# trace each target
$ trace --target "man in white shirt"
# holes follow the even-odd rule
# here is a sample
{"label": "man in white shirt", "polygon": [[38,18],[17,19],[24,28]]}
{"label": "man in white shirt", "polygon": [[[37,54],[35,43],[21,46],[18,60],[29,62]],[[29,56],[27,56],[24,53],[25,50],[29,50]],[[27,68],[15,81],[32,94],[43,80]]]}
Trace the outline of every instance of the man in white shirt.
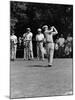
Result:
{"label": "man in white shirt", "polygon": [[10,50],[11,54],[11,59],[14,60],[16,59],[16,55],[17,47],[17,37],[18,36],[14,35],[14,31],[10,37],[10,46],[11,52]]}
{"label": "man in white shirt", "polygon": [[69,33],[67,37],[66,42],[71,43],[73,42],[73,39],[70,33]]}
{"label": "man in white shirt", "polygon": [[[30,59],[33,59],[33,45],[32,45],[32,37],[33,37],[33,35],[30,28],[27,28],[27,32],[23,36],[24,37],[25,46],[27,46],[25,47],[26,55],[24,55],[24,58],[31,60]],[[25,54],[25,53],[24,54]],[[26,55],[27,55],[27,56]],[[26,57],[25,56],[26,56]]]}
{"label": "man in white shirt", "polygon": [[65,40],[63,36],[63,35],[62,33],[57,42],[59,46],[60,47],[64,47]]}
{"label": "man in white shirt", "polygon": [[53,62],[54,51],[54,47],[53,36],[57,34],[58,34],[58,33],[55,27],[53,25],[50,30],[49,30],[47,25],[45,25],[43,26],[45,38],[46,44],[47,53],[48,57],[48,66],[51,67]]}
{"label": "man in white shirt", "polygon": [[37,46],[37,57],[39,61],[40,59],[40,55],[43,61],[44,59],[44,51],[43,53],[44,47],[43,49],[44,36],[42,32],[40,31],[43,31],[39,28],[37,29],[38,33],[36,36]]}
{"label": "man in white shirt", "polygon": [[59,57],[64,57],[64,48],[65,44],[64,46],[65,42],[65,37],[64,39],[63,34],[61,34],[61,35],[57,41],[59,48],[58,52],[59,50]]}

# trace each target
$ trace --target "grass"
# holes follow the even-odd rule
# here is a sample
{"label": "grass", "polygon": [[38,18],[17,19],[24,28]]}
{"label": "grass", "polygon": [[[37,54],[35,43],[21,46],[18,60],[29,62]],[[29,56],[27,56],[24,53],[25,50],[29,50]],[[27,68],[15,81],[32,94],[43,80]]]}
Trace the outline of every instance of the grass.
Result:
{"label": "grass", "polygon": [[15,98],[28,97],[35,97],[50,96],[54,96],[65,95],[72,94],[72,80],[73,82],[72,77],[72,59],[54,59],[53,66],[51,67],[47,67],[47,60],[43,61],[37,61],[36,59],[33,61],[24,61],[21,59],[19,59],[13,62],[12,60],[10,64],[11,71],[10,75],[11,81],[11,98]]}

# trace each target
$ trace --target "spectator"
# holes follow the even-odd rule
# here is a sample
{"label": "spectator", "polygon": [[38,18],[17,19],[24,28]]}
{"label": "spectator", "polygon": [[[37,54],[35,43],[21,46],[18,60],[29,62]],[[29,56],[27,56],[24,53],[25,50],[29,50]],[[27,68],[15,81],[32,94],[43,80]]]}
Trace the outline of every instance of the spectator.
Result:
{"label": "spectator", "polygon": [[33,59],[33,48],[32,41],[33,33],[32,33],[30,28],[25,29],[27,30],[27,32],[23,34],[24,46],[24,60],[27,59],[28,60]]}
{"label": "spectator", "polygon": [[14,31],[13,31],[11,36],[10,37],[10,42],[11,48],[10,46],[11,50],[11,60],[15,60],[16,58],[17,45],[17,36],[16,36]]}
{"label": "spectator", "polygon": [[37,29],[38,33],[36,36],[37,46],[37,58],[39,61],[41,57],[43,61],[44,59],[44,51],[43,47],[44,37],[43,33],[40,31],[43,31],[39,28]]}
{"label": "spectator", "polygon": [[64,49],[65,37],[64,39],[63,34],[61,34],[61,35],[57,41],[59,49],[58,51],[59,53],[58,52],[59,55],[58,56],[59,58],[64,57]]}
{"label": "spectator", "polygon": [[17,49],[17,57],[22,57],[23,48],[23,44],[22,39],[21,37],[18,38]]}
{"label": "spectator", "polygon": [[73,45],[73,40],[71,36],[71,34],[68,34],[65,44],[65,56],[68,57],[72,57]]}
{"label": "spectator", "polygon": [[55,46],[54,57],[57,58],[58,58],[59,53],[58,49],[59,51],[58,41],[59,37],[57,37],[57,39],[55,41]]}

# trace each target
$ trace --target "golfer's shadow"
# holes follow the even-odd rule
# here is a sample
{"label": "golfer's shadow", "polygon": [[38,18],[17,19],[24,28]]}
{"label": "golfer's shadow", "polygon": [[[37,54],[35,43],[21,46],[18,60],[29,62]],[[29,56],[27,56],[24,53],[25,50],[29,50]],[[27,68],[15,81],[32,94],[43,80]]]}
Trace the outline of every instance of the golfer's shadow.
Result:
{"label": "golfer's shadow", "polygon": [[44,67],[45,68],[49,66],[46,65],[31,65],[27,67],[38,67],[43,68]]}

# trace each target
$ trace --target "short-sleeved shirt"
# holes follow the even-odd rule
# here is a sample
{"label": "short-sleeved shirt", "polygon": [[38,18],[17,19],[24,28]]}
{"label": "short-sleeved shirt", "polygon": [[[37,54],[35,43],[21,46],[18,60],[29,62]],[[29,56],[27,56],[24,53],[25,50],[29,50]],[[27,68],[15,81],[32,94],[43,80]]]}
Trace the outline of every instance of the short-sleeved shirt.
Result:
{"label": "short-sleeved shirt", "polygon": [[70,42],[72,42],[72,37],[67,37],[67,41]]}
{"label": "short-sleeved shirt", "polygon": [[13,35],[10,37],[10,40],[14,42],[15,45],[17,42],[17,36]]}
{"label": "short-sleeved shirt", "polygon": [[59,46],[63,46],[65,42],[65,39],[63,38],[59,38],[57,42],[59,45]]}
{"label": "short-sleeved shirt", "polygon": [[24,33],[23,36],[23,41],[25,44],[26,40],[26,33]]}
{"label": "short-sleeved shirt", "polygon": [[32,32],[28,32],[30,33],[25,33],[23,36],[23,40],[25,48],[26,47],[30,45],[31,47],[32,43],[32,39],[33,35]]}
{"label": "short-sleeved shirt", "polygon": [[32,32],[29,32],[26,36],[26,40],[32,40],[33,35]]}
{"label": "short-sleeved shirt", "polygon": [[36,41],[40,42],[41,41],[44,39],[44,35],[41,33],[42,34],[37,34],[36,37]]}
{"label": "short-sleeved shirt", "polygon": [[31,31],[30,33],[25,33],[23,34],[23,38],[24,42],[28,40],[32,40],[33,35]]}

